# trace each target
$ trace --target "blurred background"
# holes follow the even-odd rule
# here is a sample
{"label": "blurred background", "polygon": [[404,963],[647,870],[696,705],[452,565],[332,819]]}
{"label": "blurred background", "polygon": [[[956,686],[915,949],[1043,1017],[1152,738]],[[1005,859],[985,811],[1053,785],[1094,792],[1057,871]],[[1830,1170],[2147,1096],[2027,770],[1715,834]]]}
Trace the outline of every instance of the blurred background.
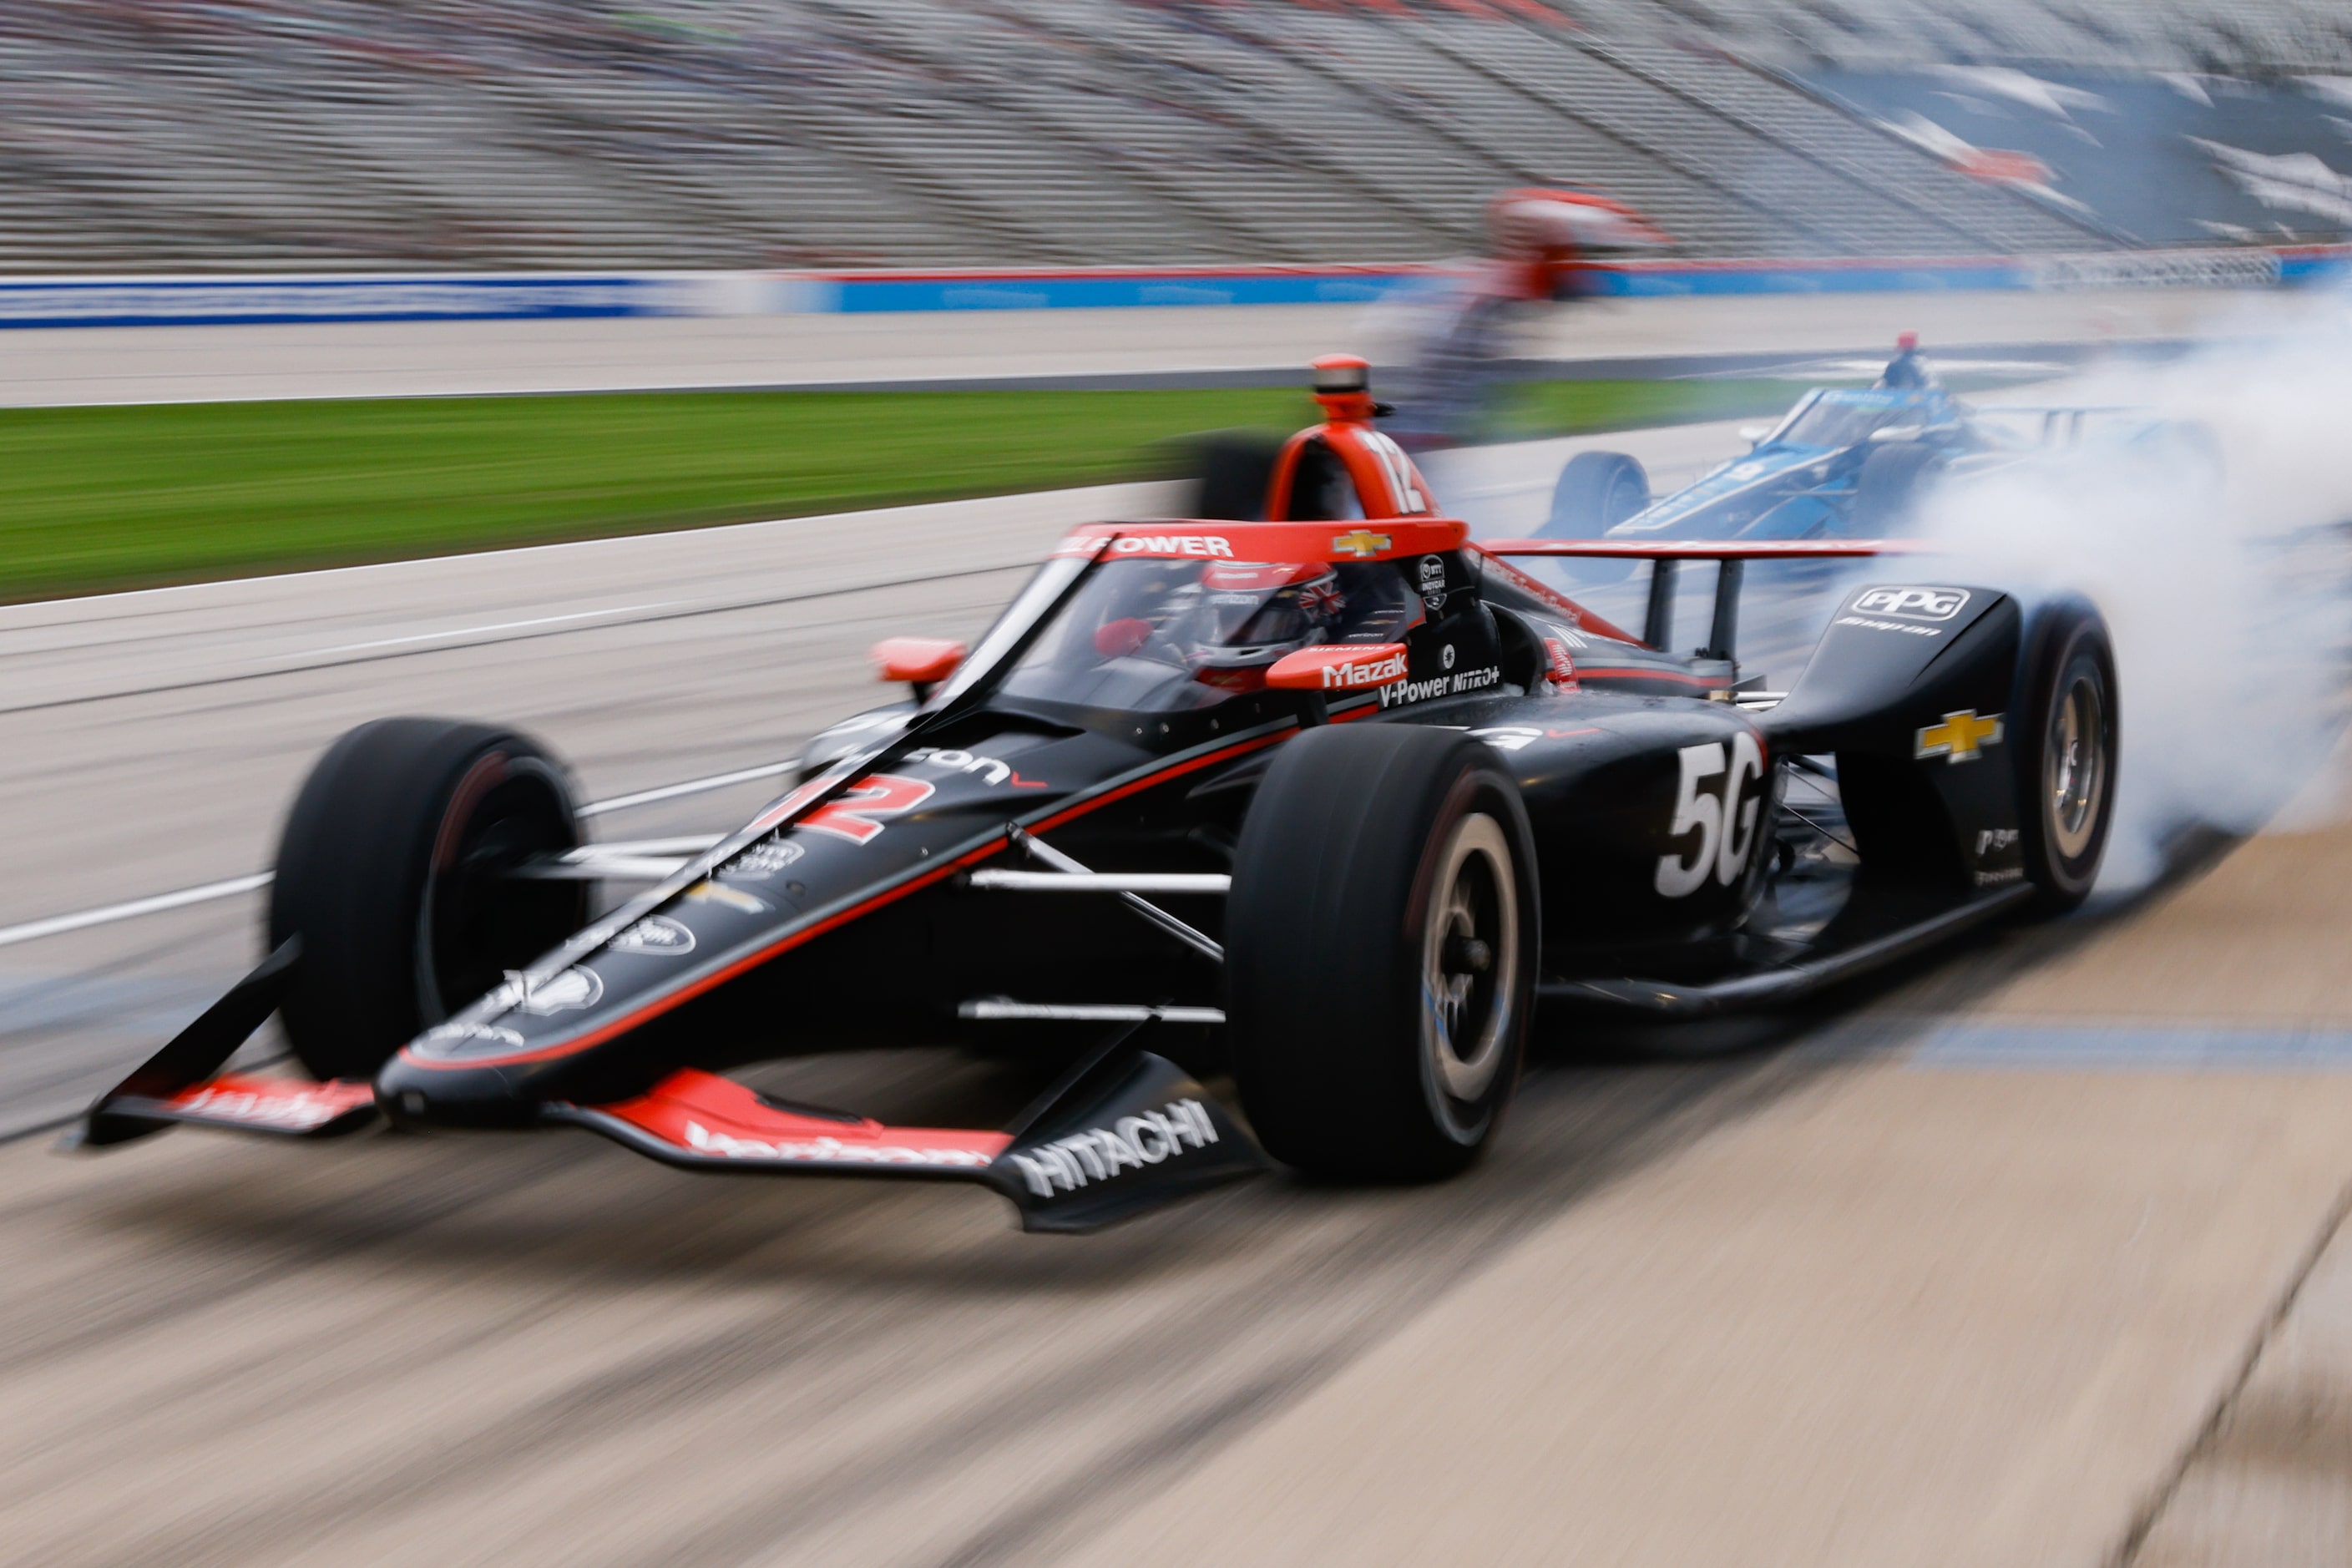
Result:
{"label": "blurred background", "polygon": [[1444,258],[1475,246],[1485,195],[1506,185],[1586,183],[1639,206],[1696,257],[1986,255],[2337,237],[2352,214],[2343,165],[2352,18],[2302,0],[2095,5],[1745,3],[1451,0],[1417,4],[1089,3],[993,5],[730,3],[155,4],[25,0],[0,20],[1,136],[10,171],[1,263],[16,269],[723,268],[1380,261]]}
{"label": "blurred background", "polygon": [[[2352,11],[2333,0],[5,0],[0,29],[0,1542],[23,1563],[1054,1562],[2226,1564],[2352,1563],[2352,847],[2339,744],[2352,626]],[[289,1148],[182,1132],[101,1160],[51,1159],[53,1133],[250,966],[285,804],[334,735],[384,713],[463,713],[538,733],[570,761],[598,837],[635,841],[730,828],[782,789],[811,735],[881,699],[865,650],[888,634],[971,637],[1074,523],[1200,510],[1210,456],[1312,421],[1306,362],[1358,352],[1443,504],[1485,537],[1599,532],[1757,459],[1801,399],[1880,382],[1905,333],[2011,468],[1978,485],[1918,483],[1869,525],[1927,537],[2001,581],[2096,592],[2122,650],[2125,817],[2093,903],[1765,1018],[1640,1030],[1556,1019],[1494,1157],[1442,1188],[1364,1192],[1266,1180],[1085,1240],[1013,1235],[987,1196],[922,1186],[703,1182],[589,1139],[401,1136]],[[807,1058],[784,1090],[932,1117],[1005,1085],[947,1047]],[[1784,689],[1842,579],[1807,567],[1749,575],[1748,668]],[[2118,436],[2045,453],[2046,406],[2093,407]],[[1605,572],[1558,579],[1631,623],[1645,585]]]}

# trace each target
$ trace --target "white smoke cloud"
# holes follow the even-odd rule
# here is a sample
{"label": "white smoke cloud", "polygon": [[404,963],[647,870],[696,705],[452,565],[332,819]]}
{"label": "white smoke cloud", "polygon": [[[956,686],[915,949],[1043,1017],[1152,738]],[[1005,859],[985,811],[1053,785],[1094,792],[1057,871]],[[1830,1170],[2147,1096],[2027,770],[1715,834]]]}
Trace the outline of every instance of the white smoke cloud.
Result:
{"label": "white smoke cloud", "polygon": [[2067,385],[2050,401],[2114,408],[2086,418],[2081,442],[1995,471],[1954,479],[1925,500],[1925,531],[1957,554],[1951,578],[2011,588],[2031,605],[2070,592],[2088,597],[2105,615],[2116,646],[2122,730],[2117,811],[2099,887],[2112,892],[2144,884],[2162,868],[2167,844],[2193,826],[2251,833],[2294,796],[2305,819],[2345,803],[2311,790],[2340,728],[2352,616],[2346,571],[2347,519],[2352,519],[2352,314],[2344,297],[2313,296],[2285,324],[2270,313],[2255,336],[2227,339],[2168,365],[2116,367]]}

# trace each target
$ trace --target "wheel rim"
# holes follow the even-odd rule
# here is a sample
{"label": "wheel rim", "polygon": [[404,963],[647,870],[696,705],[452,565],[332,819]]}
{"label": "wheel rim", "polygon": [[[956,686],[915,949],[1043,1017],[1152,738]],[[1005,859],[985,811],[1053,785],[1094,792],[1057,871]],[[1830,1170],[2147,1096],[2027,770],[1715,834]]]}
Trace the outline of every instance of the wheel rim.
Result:
{"label": "wheel rim", "polygon": [[1514,1019],[1519,957],[1517,896],[1508,842],[1498,822],[1486,814],[1471,814],[1455,825],[1439,864],[1423,931],[1422,1035],[1424,1061],[1449,1099],[1475,1101],[1490,1088],[1502,1064]]}
{"label": "wheel rim", "polygon": [[530,963],[573,931],[585,917],[584,884],[510,880],[508,873],[527,858],[577,847],[568,789],[559,773],[540,758],[495,752],[477,763],[455,792],[427,879],[421,910],[419,1000],[427,1022],[436,1022],[494,987],[508,970]]}
{"label": "wheel rim", "polygon": [[2045,749],[2045,800],[2051,842],[2063,859],[2079,860],[2089,849],[2102,818],[2107,764],[2103,695],[2095,671],[2079,668],[2069,677],[2053,710]]}

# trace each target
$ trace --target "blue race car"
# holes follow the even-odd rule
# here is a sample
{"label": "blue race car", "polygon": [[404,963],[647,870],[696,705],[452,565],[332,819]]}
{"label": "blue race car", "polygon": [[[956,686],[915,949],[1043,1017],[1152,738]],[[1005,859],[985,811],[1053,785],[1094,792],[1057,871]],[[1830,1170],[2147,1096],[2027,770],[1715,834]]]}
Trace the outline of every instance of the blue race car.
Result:
{"label": "blue race car", "polygon": [[1543,536],[1570,538],[1617,536],[1697,539],[1800,540],[1824,537],[1881,537],[1903,531],[1915,500],[1925,485],[1961,458],[2016,446],[2014,437],[1985,429],[1969,408],[1938,385],[1907,334],[1877,385],[1868,390],[1815,389],[1804,395],[1779,424],[1757,433],[1750,451],[1675,494],[1653,501],[1646,473],[1636,458],[1619,452],[1586,452],[1573,458],[1559,475]]}
{"label": "blue race car", "polygon": [[1587,452],[1570,459],[1557,481],[1544,537],[1762,541],[1892,537],[1913,531],[1919,500],[1932,484],[2082,452],[2104,453],[2116,464],[2110,471],[2200,493],[2217,490],[2224,473],[2217,436],[2200,423],[2166,417],[2147,407],[2072,405],[1970,406],[1946,392],[1917,353],[1915,337],[1906,333],[1876,385],[1867,390],[1818,388],[1805,394],[1777,425],[1747,431],[1752,449],[1676,493],[1654,501],[1643,466],[1627,453]]}

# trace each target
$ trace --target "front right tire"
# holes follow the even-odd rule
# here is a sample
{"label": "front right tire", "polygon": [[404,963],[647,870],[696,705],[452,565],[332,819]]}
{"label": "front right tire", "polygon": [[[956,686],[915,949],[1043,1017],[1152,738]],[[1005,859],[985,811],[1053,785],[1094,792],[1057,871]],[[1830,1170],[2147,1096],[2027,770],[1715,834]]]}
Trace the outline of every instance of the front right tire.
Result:
{"label": "front right tire", "polygon": [[1374,722],[1314,729],[1281,748],[1248,811],[1236,849],[1225,931],[1228,1037],[1240,1100],[1263,1145],[1280,1161],[1318,1177],[1390,1182],[1433,1180],[1465,1168],[1490,1139],[1517,1086],[1534,1005],[1540,904],[1531,831],[1517,786],[1492,749],[1456,731]]}
{"label": "front right tire", "polygon": [[370,722],[346,733],[318,762],[299,794],[280,838],[268,921],[270,947],[299,936],[300,953],[278,1015],[296,1057],[318,1079],[370,1079],[400,1046],[470,1003],[573,933],[585,921],[588,888],[583,882],[517,879],[509,874],[525,860],[575,847],[582,842],[566,777],[553,756],[528,737],[487,724],[404,717]]}

